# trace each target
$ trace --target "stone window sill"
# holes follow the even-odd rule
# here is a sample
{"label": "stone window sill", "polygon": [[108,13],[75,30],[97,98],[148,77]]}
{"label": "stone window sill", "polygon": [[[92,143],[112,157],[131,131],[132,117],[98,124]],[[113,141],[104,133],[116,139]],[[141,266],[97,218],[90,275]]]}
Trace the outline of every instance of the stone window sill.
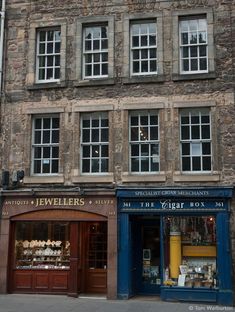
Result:
{"label": "stone window sill", "polygon": [[213,72],[211,73],[194,74],[173,74],[172,76],[172,80],[175,81],[191,80],[195,80],[199,79],[200,80],[211,79],[215,79],[216,77],[215,73]]}
{"label": "stone window sill", "polygon": [[165,81],[165,77],[162,75],[154,75],[154,76],[147,75],[145,76],[139,76],[127,77],[122,79],[123,84],[128,84],[145,83],[150,83],[163,82]]}
{"label": "stone window sill", "polygon": [[49,82],[47,83],[36,83],[32,85],[28,85],[27,88],[27,90],[33,90],[50,89],[59,88],[63,88],[67,87],[67,86],[66,82]]}
{"label": "stone window sill", "polygon": [[90,174],[89,176],[87,175],[73,176],[72,178],[72,182],[75,183],[112,183],[114,182],[114,178],[112,172],[111,174],[103,175],[94,175]]}
{"label": "stone window sill", "polygon": [[52,184],[50,183],[63,184],[64,182],[64,176],[62,175],[55,175],[51,176],[25,176],[24,179],[24,184]]}
{"label": "stone window sill", "polygon": [[220,181],[220,174],[215,172],[214,173],[208,174],[189,174],[175,173],[173,177],[173,181],[176,182],[216,182]]}
{"label": "stone window sill", "polygon": [[165,182],[166,180],[166,176],[164,172],[157,173],[153,174],[132,174],[128,172],[124,172],[122,176],[122,182]]}
{"label": "stone window sill", "polygon": [[113,78],[102,78],[98,79],[86,79],[78,81],[77,81],[73,83],[74,87],[81,87],[92,86],[109,85],[113,85],[115,82]]}

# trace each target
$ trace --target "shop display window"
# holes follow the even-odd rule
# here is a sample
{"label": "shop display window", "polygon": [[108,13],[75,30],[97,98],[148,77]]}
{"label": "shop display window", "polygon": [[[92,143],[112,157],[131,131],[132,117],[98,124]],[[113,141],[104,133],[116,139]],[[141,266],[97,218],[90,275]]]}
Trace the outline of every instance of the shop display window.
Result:
{"label": "shop display window", "polygon": [[215,217],[211,216],[192,217],[187,216],[171,217],[164,217],[164,285],[169,286],[191,287],[196,288],[201,287],[216,288],[218,285],[217,278],[216,255],[216,226]]}
{"label": "shop display window", "polygon": [[15,229],[15,265],[16,269],[69,269],[70,265],[70,253],[69,230],[69,223],[53,222],[17,222]]}

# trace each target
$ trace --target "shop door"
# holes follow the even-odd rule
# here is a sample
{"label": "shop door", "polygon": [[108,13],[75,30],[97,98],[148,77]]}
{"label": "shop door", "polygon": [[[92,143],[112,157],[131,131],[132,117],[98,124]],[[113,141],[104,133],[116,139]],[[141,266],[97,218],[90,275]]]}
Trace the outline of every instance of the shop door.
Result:
{"label": "shop door", "polygon": [[83,238],[82,242],[83,258],[83,271],[84,275],[82,288],[84,293],[97,294],[105,294],[107,291],[107,222],[86,222],[84,228]]}
{"label": "shop door", "polygon": [[149,221],[143,220],[137,222],[135,227],[135,233],[133,233],[133,249],[134,247],[133,256],[133,282],[136,294],[155,295],[160,293],[161,276],[160,257],[160,218]]}

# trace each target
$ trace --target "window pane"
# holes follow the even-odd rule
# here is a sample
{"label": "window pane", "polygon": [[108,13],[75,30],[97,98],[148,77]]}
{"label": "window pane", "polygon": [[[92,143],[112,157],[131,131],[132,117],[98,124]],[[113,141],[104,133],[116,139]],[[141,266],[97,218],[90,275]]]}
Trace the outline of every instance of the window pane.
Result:
{"label": "window pane", "polygon": [[101,157],[108,157],[108,145],[104,145],[102,146],[101,147]]}
{"label": "window pane", "polygon": [[211,157],[203,157],[202,161],[203,159],[203,170],[205,170],[210,171],[211,169]]}
{"label": "window pane", "polygon": [[192,115],[191,118],[191,123],[194,124],[199,124],[199,115]]}
{"label": "window pane", "polygon": [[53,43],[47,43],[47,54],[52,54],[53,52]]}
{"label": "window pane", "polygon": [[149,171],[149,158],[143,158],[145,159],[141,159],[141,172],[148,171]]}
{"label": "window pane", "polygon": [[139,37],[135,36],[133,36],[132,39],[132,46],[135,47],[139,47]]}
{"label": "window pane", "polygon": [[58,146],[54,147],[56,146],[52,147],[52,158],[58,158],[59,156],[59,147]]}
{"label": "window pane", "polygon": [[44,147],[43,150],[43,158],[50,158],[50,147]]}
{"label": "window pane", "polygon": [[108,75],[108,64],[102,64],[102,75]]}
{"label": "window pane", "polygon": [[156,36],[154,35],[150,35],[149,38],[149,45],[156,45]]}
{"label": "window pane", "polygon": [[41,173],[41,160],[34,160],[34,169],[33,172],[36,173],[34,174]]}
{"label": "window pane", "polygon": [[39,54],[45,54],[45,43],[40,43],[39,46]]}
{"label": "window pane", "polygon": [[189,60],[184,59],[183,62],[183,71],[189,71]]}
{"label": "window pane", "polygon": [[197,171],[201,170],[201,158],[199,157],[193,157],[192,160],[192,170],[195,171],[193,170]]}
{"label": "window pane", "polygon": [[101,129],[101,142],[108,142],[108,129]]}
{"label": "window pane", "polygon": [[58,160],[52,160],[52,173],[58,173],[58,164],[59,164]]}
{"label": "window pane", "polygon": [[192,148],[192,156],[200,156],[201,154],[201,143],[193,143],[191,144]]}
{"label": "window pane", "polygon": [[101,159],[101,172],[108,172],[108,159]]}
{"label": "window pane", "polygon": [[190,44],[197,44],[197,33],[190,33],[189,37],[190,39]]}
{"label": "window pane", "polygon": [[191,59],[191,70],[193,71],[197,71],[198,69],[198,60],[196,59]]}
{"label": "window pane", "polygon": [[94,40],[93,43],[93,50],[99,50],[100,48],[100,40]]}
{"label": "window pane", "polygon": [[131,147],[131,156],[139,156],[139,145],[135,144],[132,144]]}
{"label": "window pane", "polygon": [[207,54],[207,47],[205,46],[200,46],[199,48],[199,52],[200,58],[202,56],[206,56]]}
{"label": "window pane", "polygon": [[50,79],[53,78],[53,69],[49,69],[51,68],[47,69],[46,74],[47,72],[46,76],[47,74],[46,79]]}
{"label": "window pane", "polygon": [[52,118],[52,128],[59,128],[59,118]]}
{"label": "window pane", "polygon": [[194,46],[190,48],[190,56],[193,57],[197,57],[198,56],[197,51],[197,45],[196,47]]}
{"label": "window pane", "polygon": [[90,161],[85,159],[84,158],[82,164],[83,164],[82,168],[82,172],[86,173],[89,172],[90,172]]}
{"label": "window pane", "polygon": [[181,129],[181,139],[186,140],[184,139],[189,139],[190,137],[189,126],[182,126]]}
{"label": "window pane", "polygon": [[60,53],[60,42],[56,42],[55,45],[55,53]]}
{"label": "window pane", "polygon": [[142,63],[141,61],[141,72],[148,72],[148,62],[147,61],[143,61]]}
{"label": "window pane", "polygon": [[139,137],[139,132],[137,127],[133,127],[132,129],[131,127],[131,141],[138,141]]}
{"label": "window pane", "polygon": [[148,37],[146,36],[141,36],[141,46],[147,46],[148,44]]}
{"label": "window pane", "polygon": [[107,39],[103,39],[101,42],[101,49],[104,49],[102,50],[107,49],[108,49],[108,40]]}
{"label": "window pane", "polygon": [[83,152],[82,157],[90,157],[90,146],[83,146]]}
{"label": "window pane", "polygon": [[92,159],[92,172],[99,172],[99,160],[97,159]]}
{"label": "window pane", "polygon": [[188,44],[188,33],[183,33],[182,32],[181,37],[182,44]]}
{"label": "window pane", "polygon": [[96,158],[100,156],[99,149],[99,145],[93,145],[92,148],[92,157],[95,157]]}
{"label": "window pane", "polygon": [[207,33],[205,32],[200,32],[199,35],[199,43],[207,43]]}
{"label": "window pane", "polygon": [[189,117],[187,116],[181,116],[181,124],[189,124]]}
{"label": "window pane", "polygon": [[140,62],[133,62],[133,73],[138,73],[139,71],[139,66]]}
{"label": "window pane", "polygon": [[148,50],[147,49],[143,49],[142,51],[141,49],[141,58],[143,59],[147,59],[148,57]]}
{"label": "window pane", "polygon": [[130,121],[131,119],[131,124],[132,126],[137,125],[138,125],[138,117],[136,116],[131,116]]}
{"label": "window pane", "polygon": [[190,144],[188,143],[182,143],[182,155],[190,155]]}
{"label": "window pane", "polygon": [[201,132],[202,130],[202,139],[210,139],[210,126],[208,125],[202,125],[201,129],[202,128]]}
{"label": "window pane", "polygon": [[90,51],[91,49],[91,41],[90,40],[86,40],[85,43],[85,51]]}
{"label": "window pane", "polygon": [[205,58],[201,58],[200,61],[200,70],[207,70],[207,59]]}
{"label": "window pane", "polygon": [[39,34],[39,40],[41,41],[45,41],[46,37],[46,32],[44,31],[40,31]]}
{"label": "window pane", "polygon": [[191,136],[192,134],[192,139],[200,139],[200,127],[198,126],[192,126],[192,132]]}
{"label": "window pane", "polygon": [[202,154],[205,155],[210,155],[211,153],[211,144],[209,143],[202,143]]}
{"label": "window pane", "polygon": [[90,130],[88,129],[83,129],[82,136],[82,141],[85,142],[90,142]]}
{"label": "window pane", "polygon": [[58,55],[56,56],[55,57],[55,66],[60,66],[60,56]]}
{"label": "window pane", "polygon": [[157,71],[157,62],[155,61],[150,61],[150,72],[154,72]]}
{"label": "window pane", "polygon": [[147,156],[148,158],[149,154],[149,145],[147,144],[141,144],[141,156]]}
{"label": "window pane", "polygon": [[158,128],[156,127],[150,127],[150,140],[158,140]]}
{"label": "window pane", "polygon": [[139,172],[139,162],[138,158],[132,158],[131,161],[131,171],[134,172]]}
{"label": "window pane", "polygon": [[43,168],[42,169],[43,173],[46,173],[44,174],[49,173],[50,173],[50,161],[48,160],[49,161],[45,160],[47,161],[43,160]]}
{"label": "window pane", "polygon": [[91,76],[92,74],[92,66],[90,65],[86,65],[85,68],[85,76]]}
{"label": "window pane", "polygon": [[94,67],[94,73],[95,77],[96,75],[100,75],[100,65],[99,64],[95,64]]}
{"label": "window pane", "polygon": [[98,142],[99,140],[99,131],[96,130],[98,129],[92,129],[92,142]]}
{"label": "window pane", "polygon": [[52,143],[59,143],[59,130],[53,130],[52,133]]}
{"label": "window pane", "polygon": [[35,131],[34,136],[34,143],[36,144],[40,144],[41,142],[41,131]]}
{"label": "window pane", "polygon": [[183,51],[182,49],[183,53],[182,57],[183,55],[183,58],[188,58],[189,56],[189,48],[187,47],[183,47]]}
{"label": "window pane", "polygon": [[45,78],[45,69],[39,69],[39,78],[37,79],[41,80],[44,80]]}
{"label": "window pane", "polygon": [[43,131],[43,142],[41,142],[45,144],[46,143],[50,143],[50,131]]}
{"label": "window pane", "polygon": [[34,150],[34,158],[41,158],[41,147],[35,147]]}

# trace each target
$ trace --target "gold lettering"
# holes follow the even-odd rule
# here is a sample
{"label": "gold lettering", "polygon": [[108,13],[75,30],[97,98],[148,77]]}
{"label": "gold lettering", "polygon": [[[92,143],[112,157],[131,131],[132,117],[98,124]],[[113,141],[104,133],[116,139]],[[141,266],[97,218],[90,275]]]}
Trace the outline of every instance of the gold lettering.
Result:
{"label": "gold lettering", "polygon": [[45,198],[45,205],[52,205],[52,201],[53,202],[51,198]]}
{"label": "gold lettering", "polygon": [[59,202],[58,198],[54,198],[54,205],[59,205]]}
{"label": "gold lettering", "polygon": [[68,206],[69,205],[74,205],[74,201],[73,198],[69,198]]}

